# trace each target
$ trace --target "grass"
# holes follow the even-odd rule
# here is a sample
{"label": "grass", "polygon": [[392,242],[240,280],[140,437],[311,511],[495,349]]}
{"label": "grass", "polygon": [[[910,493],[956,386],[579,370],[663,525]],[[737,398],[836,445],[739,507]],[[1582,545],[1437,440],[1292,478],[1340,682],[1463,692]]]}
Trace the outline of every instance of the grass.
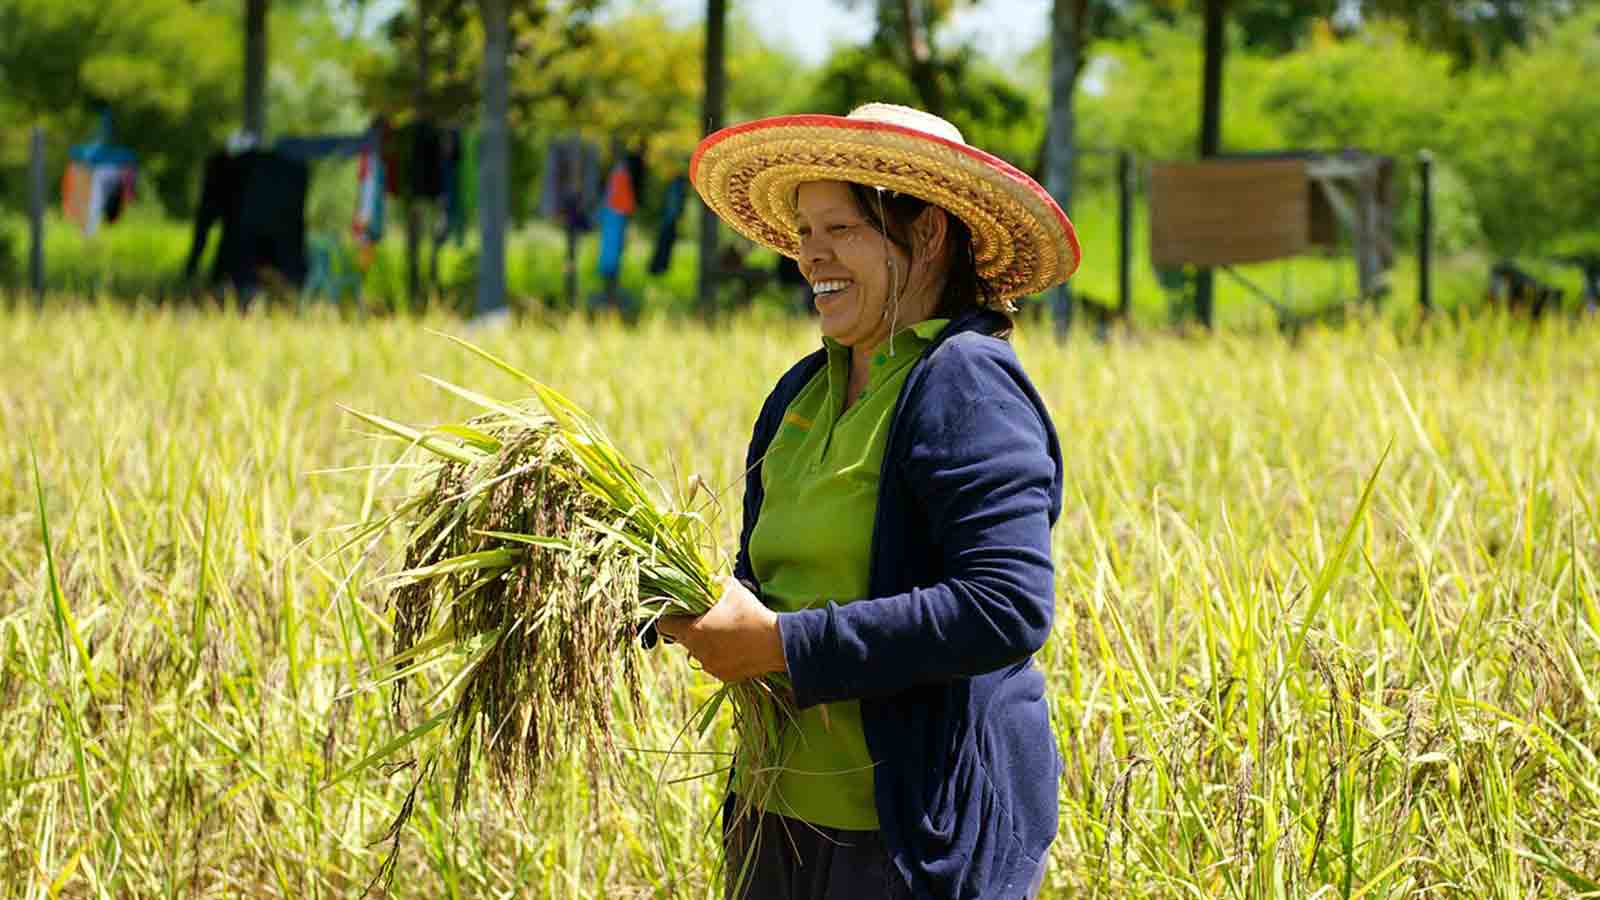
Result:
{"label": "grass", "polygon": [[[1056,530],[1056,632],[1039,657],[1066,766],[1046,897],[1600,897],[1600,521],[1597,324],[1560,321],[1535,328],[1504,318],[1395,324],[1358,316],[1343,329],[1191,339],[1149,333],[1101,344],[1023,323],[1018,350],[1055,416],[1067,461],[1066,508]],[[405,413],[408,422],[461,421],[472,409],[419,377],[423,372],[500,397],[520,389],[424,329],[462,330],[445,318],[350,321],[80,303],[0,311],[0,876],[11,897],[354,896],[388,853],[381,839],[414,777],[406,768],[329,782],[421,721],[399,721],[382,692],[342,696],[393,649],[390,618],[371,579],[400,545],[316,563],[338,538],[328,530],[390,508],[404,490],[364,467],[382,459],[337,406]],[[617,735],[623,765],[608,784],[590,784],[582,759],[557,768],[527,804],[477,789],[465,814],[451,816],[448,778],[419,792],[393,886],[396,896],[715,897],[717,807],[728,751],[726,720],[701,740],[683,727],[716,687],[670,650],[643,660],[645,713]],[[471,338],[559,390],[602,422],[623,454],[680,486],[696,475],[727,492],[711,532],[732,547],[743,449],[759,402],[783,367],[815,343],[807,323],[752,314],[711,327],[648,317],[634,330],[601,321],[546,319]]]}

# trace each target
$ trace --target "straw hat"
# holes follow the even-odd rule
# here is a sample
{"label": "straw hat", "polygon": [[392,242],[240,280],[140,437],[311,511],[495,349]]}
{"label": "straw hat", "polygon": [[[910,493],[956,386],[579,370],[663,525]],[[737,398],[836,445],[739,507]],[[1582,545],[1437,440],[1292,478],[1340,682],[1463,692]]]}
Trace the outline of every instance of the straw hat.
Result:
{"label": "straw hat", "polygon": [[720,130],[701,141],[690,163],[690,179],[709,208],[741,235],[794,259],[799,251],[795,198],[800,183],[827,180],[852,182],[913,195],[958,216],[972,232],[977,271],[1000,302],[1035,293],[1063,282],[1079,267],[1080,249],[1073,224],[1048,193],[1031,177],[999,158],[966,144],[957,128],[940,117],[902,106],[876,103],[860,106],[847,116],[795,115],[766,118]]}

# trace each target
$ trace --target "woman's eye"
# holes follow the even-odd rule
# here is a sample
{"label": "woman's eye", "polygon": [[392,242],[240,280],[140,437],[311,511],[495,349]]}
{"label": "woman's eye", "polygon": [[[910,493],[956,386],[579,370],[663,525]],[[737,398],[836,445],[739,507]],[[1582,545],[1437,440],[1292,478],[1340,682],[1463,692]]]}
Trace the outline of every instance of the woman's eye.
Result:
{"label": "woman's eye", "polygon": [[828,227],[828,232],[834,234],[839,234],[850,230],[854,226],[843,224],[837,224]]}

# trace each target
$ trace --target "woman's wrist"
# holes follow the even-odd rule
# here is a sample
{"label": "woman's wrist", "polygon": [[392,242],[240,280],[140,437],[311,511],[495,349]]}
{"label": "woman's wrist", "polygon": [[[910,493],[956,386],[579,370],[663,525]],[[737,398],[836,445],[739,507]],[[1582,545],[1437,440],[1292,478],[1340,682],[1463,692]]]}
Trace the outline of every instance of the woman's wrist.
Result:
{"label": "woman's wrist", "polygon": [[770,618],[768,634],[766,641],[768,671],[788,675],[788,667],[782,633],[781,619],[783,614],[773,612]]}

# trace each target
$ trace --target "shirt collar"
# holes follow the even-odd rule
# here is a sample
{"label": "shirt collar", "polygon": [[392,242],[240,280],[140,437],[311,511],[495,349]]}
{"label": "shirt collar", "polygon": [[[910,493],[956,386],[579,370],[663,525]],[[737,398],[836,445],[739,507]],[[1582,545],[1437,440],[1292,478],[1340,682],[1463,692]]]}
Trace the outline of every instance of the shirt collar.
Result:
{"label": "shirt collar", "polygon": [[[951,322],[949,318],[933,318],[922,321],[896,332],[891,339],[878,347],[875,356],[885,354],[892,348],[897,355],[903,352],[919,352],[922,347],[936,339]],[[847,348],[830,337],[824,336],[822,341],[830,356],[848,352]]]}

